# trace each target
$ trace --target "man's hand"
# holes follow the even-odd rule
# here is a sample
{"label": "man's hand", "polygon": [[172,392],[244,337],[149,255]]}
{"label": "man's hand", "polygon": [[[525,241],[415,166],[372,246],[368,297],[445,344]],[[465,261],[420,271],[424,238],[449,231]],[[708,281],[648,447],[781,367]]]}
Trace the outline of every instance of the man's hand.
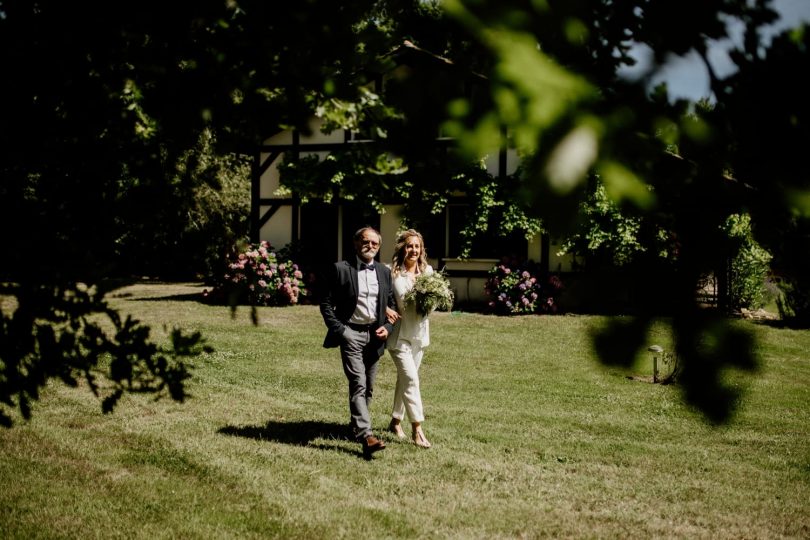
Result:
{"label": "man's hand", "polygon": [[386,328],[384,327],[380,327],[376,330],[376,334],[377,338],[383,341],[387,340],[388,336],[388,332]]}
{"label": "man's hand", "polygon": [[389,307],[386,307],[386,317],[389,323],[391,324],[395,324],[400,318],[400,316],[398,312],[394,310]]}

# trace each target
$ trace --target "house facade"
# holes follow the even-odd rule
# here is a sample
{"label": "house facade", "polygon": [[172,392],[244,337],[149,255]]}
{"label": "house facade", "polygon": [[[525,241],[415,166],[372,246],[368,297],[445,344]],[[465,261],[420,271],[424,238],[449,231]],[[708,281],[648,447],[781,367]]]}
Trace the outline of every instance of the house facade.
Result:
{"label": "house facade", "polygon": [[[402,206],[395,204],[385,205],[383,213],[369,213],[367,206],[351,201],[334,200],[329,203],[311,199],[304,203],[297,195],[281,188],[279,165],[286,159],[297,159],[314,155],[321,159],[347,145],[368,143],[349,130],[337,130],[327,133],[321,131],[322,120],[312,117],[308,135],[293,131],[283,131],[263,141],[254,161],[251,200],[251,241],[266,240],[276,249],[293,244],[308,258],[303,264],[318,266],[353,256],[352,234],[362,226],[371,225],[379,230],[383,238],[379,259],[386,263],[391,262],[396,235],[401,230]],[[462,238],[460,233],[469,204],[464,197],[453,198],[423,233],[430,264],[435,268],[446,270],[458,302],[477,302],[485,300],[484,287],[488,271],[505,256],[534,261],[548,272],[569,272],[572,268],[573,259],[568,256],[560,257],[556,255],[559,248],[547,235],[538,235],[527,241],[523,235],[515,235],[511,238],[496,238],[484,239],[476,244],[470,257],[461,259]],[[495,177],[513,174],[520,162],[515,150],[507,149],[485,160],[487,171]]]}

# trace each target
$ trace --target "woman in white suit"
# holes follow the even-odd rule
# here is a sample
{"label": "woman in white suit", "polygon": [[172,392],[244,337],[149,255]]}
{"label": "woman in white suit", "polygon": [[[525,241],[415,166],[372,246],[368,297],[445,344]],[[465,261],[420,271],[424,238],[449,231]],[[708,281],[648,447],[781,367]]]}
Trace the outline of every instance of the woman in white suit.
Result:
{"label": "woman in white suit", "polygon": [[400,438],[406,437],[401,425],[406,412],[412,426],[412,438],[417,447],[430,448],[431,444],[425,436],[421,426],[424,419],[423,408],[420,391],[419,369],[425,348],[429,345],[429,317],[419,315],[414,304],[406,305],[403,297],[413,286],[415,278],[422,273],[428,274],[433,272],[432,266],[428,265],[422,235],[413,229],[408,229],[400,234],[397,239],[392,264],[393,289],[398,311],[401,317],[388,339],[387,347],[397,369],[397,379],[391,421],[388,429]]}

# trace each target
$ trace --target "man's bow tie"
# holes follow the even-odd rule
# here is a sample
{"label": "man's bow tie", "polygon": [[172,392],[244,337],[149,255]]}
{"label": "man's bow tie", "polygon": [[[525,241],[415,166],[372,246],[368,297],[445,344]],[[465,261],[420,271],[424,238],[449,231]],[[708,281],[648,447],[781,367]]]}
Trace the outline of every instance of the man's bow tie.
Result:
{"label": "man's bow tie", "polygon": [[374,265],[373,263],[369,264],[365,263],[361,263],[360,266],[360,270],[374,270]]}

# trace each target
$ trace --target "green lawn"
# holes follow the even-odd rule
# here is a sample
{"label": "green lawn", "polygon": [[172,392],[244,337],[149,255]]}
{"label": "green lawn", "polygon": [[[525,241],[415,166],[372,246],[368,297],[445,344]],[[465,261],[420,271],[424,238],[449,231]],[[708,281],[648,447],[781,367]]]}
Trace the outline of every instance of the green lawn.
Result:
{"label": "green lawn", "polygon": [[[681,403],[678,388],[628,379],[628,375],[650,376],[653,368],[645,357],[631,373],[602,367],[594,356],[588,334],[608,318],[587,316],[532,316],[509,318],[460,313],[432,315],[432,342],[421,369],[427,434],[435,446],[427,451],[385,436],[389,447],[369,462],[362,459],[359,445],[344,439],[348,413],[346,385],[336,350],[321,348],[324,328],[316,306],[260,309],[260,324],[252,327],[245,307],[232,319],[227,308],[204,305],[190,299],[197,286],[141,284],[119,291],[112,304],[154,326],[156,340],[172,325],[203,332],[216,352],[195,360],[189,400],[182,404],[140,396],[125,396],[113,415],[102,415],[98,401],[85,389],[68,389],[56,383],[47,388],[30,421],[0,432],[0,538],[648,538],[810,538],[810,360],[810,331],[779,329],[747,322],[758,336],[762,366],[758,376],[729,374],[728,382],[744,389],[744,398],[731,425],[713,428]],[[388,354],[382,360],[372,415],[378,432],[387,425],[396,373]],[[649,342],[669,345],[664,325],[659,325]]]}

